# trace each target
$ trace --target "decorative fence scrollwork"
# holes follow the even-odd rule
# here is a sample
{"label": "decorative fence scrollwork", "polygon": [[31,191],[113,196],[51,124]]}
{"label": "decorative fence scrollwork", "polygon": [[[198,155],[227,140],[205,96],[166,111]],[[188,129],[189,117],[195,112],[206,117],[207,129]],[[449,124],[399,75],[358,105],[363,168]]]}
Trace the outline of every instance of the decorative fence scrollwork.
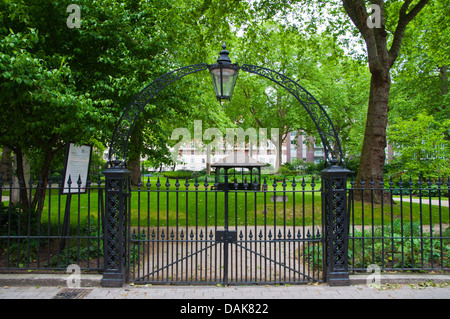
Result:
{"label": "decorative fence scrollwork", "polygon": [[[164,88],[175,81],[187,75],[208,69],[208,64],[201,63],[180,68],[170,72],[158,78],[142,90],[133,100],[124,111],[115,130],[110,146],[109,157],[109,166],[113,165],[113,160],[115,160],[115,164],[126,168],[126,157],[129,138],[134,124],[147,103]],[[308,113],[316,126],[325,151],[325,158],[327,167],[331,162],[334,153],[339,156],[340,164],[344,166],[343,155],[339,139],[331,120],[324,109],[316,99],[305,89],[296,82],[284,75],[270,69],[254,65],[244,64],[239,68],[247,72],[260,75],[276,83],[284,88],[294,96],[298,100]]]}
{"label": "decorative fence scrollwork", "polygon": [[302,105],[308,113],[315,124],[324,147],[326,164],[329,165],[333,158],[333,154],[337,154],[342,165],[344,165],[342,151],[337,132],[334,127],[331,120],[324,109],[316,99],[305,89],[296,82],[282,74],[267,68],[253,65],[243,64],[240,69],[244,71],[262,76],[276,83],[284,88],[294,96]]}
{"label": "decorative fence scrollwork", "polygon": [[201,63],[199,64],[191,65],[174,70],[158,78],[142,90],[132,101],[124,111],[115,130],[110,146],[109,157],[109,165],[112,165],[112,160],[121,158],[120,166],[126,167],[126,157],[129,138],[135,122],[147,103],[157,94],[163,89],[175,81],[187,75],[202,71],[207,69],[207,64]]}

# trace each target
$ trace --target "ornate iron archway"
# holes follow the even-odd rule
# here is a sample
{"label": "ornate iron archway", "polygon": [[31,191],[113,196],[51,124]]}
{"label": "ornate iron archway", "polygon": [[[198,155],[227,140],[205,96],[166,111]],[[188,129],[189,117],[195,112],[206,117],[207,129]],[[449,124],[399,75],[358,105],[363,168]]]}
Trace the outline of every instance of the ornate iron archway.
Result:
{"label": "ornate iron archway", "polygon": [[[169,85],[177,80],[194,73],[208,69],[208,65],[202,63],[183,67],[170,72],[158,78],[140,92],[133,100],[124,111],[115,130],[110,144],[109,159],[109,165],[116,166],[126,167],[126,156],[128,147],[128,143],[133,126],[146,105],[162,90]],[[322,105],[305,89],[295,81],[282,74],[270,69],[258,66],[247,64],[240,66],[240,70],[259,75],[264,77],[274,82],[284,88],[295,97],[308,113],[317,128],[321,141],[325,151],[325,158],[326,166],[330,165],[334,154],[340,159],[340,165],[344,166],[342,149],[340,143],[338,135],[331,120]]]}
{"label": "ornate iron archway", "polygon": [[[293,80],[282,74],[270,69],[253,65],[245,64],[238,68],[243,71],[263,76],[284,88],[295,97],[307,112],[316,126],[325,151],[325,160],[327,168],[322,172],[322,195],[325,233],[324,250],[327,281],[331,284],[340,285],[348,285],[347,238],[348,231],[346,213],[346,177],[349,171],[345,169],[342,150],[338,136],[332,122],[322,105],[305,89]],[[172,83],[188,75],[209,69],[209,65],[202,63],[179,68],[158,78],[140,92],[132,101],[124,111],[114,132],[110,145],[108,166],[104,173],[106,178],[105,251],[105,262],[103,280],[103,286],[121,286],[126,279],[127,257],[127,238],[126,231],[128,198],[130,194],[129,187],[129,172],[126,168],[127,151],[129,138],[134,125],[144,108],[159,92]],[[226,228],[224,234],[229,234]]]}

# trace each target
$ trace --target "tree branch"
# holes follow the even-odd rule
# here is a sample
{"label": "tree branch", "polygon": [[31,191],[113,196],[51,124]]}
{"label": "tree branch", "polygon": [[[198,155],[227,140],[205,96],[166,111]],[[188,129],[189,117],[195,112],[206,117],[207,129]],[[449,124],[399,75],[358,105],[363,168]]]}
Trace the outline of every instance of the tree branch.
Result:
{"label": "tree branch", "polygon": [[262,124],[261,120],[256,117],[256,112],[253,106],[251,106],[250,109],[251,113],[253,114],[254,118],[257,123],[261,128],[264,127],[263,122]]}
{"label": "tree branch", "polygon": [[410,3],[411,5],[412,0],[406,0],[402,6],[399,13],[399,19],[396,30],[395,30],[393,42],[390,50],[389,51],[390,62],[390,66],[392,66],[399,54],[404,33],[406,28],[408,24],[423,8],[430,0],[420,0],[412,10],[408,13],[407,13]]}
{"label": "tree branch", "polygon": [[376,35],[373,28],[369,28],[367,24],[367,20],[369,16],[365,5],[363,0],[343,0],[343,5],[345,10],[363,37],[365,41],[368,53],[368,60],[370,69],[372,73],[379,71],[384,71],[379,56],[378,52],[379,48],[378,47],[380,43],[377,43]]}

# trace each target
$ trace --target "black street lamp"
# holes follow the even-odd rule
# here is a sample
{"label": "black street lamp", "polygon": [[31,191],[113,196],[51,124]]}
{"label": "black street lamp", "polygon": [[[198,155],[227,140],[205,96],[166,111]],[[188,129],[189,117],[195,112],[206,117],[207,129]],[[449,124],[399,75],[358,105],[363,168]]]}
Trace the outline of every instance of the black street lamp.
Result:
{"label": "black street lamp", "polygon": [[231,100],[231,99],[238,74],[239,70],[239,65],[231,63],[231,59],[228,57],[229,53],[226,49],[226,45],[224,43],[222,47],[223,48],[217,61],[217,63],[208,66],[209,71],[212,77],[214,87],[216,94],[217,99],[221,102],[223,100]]}

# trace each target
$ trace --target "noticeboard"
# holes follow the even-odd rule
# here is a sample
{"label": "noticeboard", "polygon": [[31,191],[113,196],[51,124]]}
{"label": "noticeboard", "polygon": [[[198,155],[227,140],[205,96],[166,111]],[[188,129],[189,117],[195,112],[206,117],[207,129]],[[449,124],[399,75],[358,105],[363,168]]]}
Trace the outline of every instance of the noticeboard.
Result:
{"label": "noticeboard", "polygon": [[[88,145],[77,145],[74,143],[68,143],[66,148],[66,152],[64,170],[64,183],[60,194],[86,193],[87,189],[87,183],[89,171],[92,150],[92,146]],[[68,182],[70,176],[71,183],[70,188]],[[80,185],[78,185],[78,180],[82,181]]]}

